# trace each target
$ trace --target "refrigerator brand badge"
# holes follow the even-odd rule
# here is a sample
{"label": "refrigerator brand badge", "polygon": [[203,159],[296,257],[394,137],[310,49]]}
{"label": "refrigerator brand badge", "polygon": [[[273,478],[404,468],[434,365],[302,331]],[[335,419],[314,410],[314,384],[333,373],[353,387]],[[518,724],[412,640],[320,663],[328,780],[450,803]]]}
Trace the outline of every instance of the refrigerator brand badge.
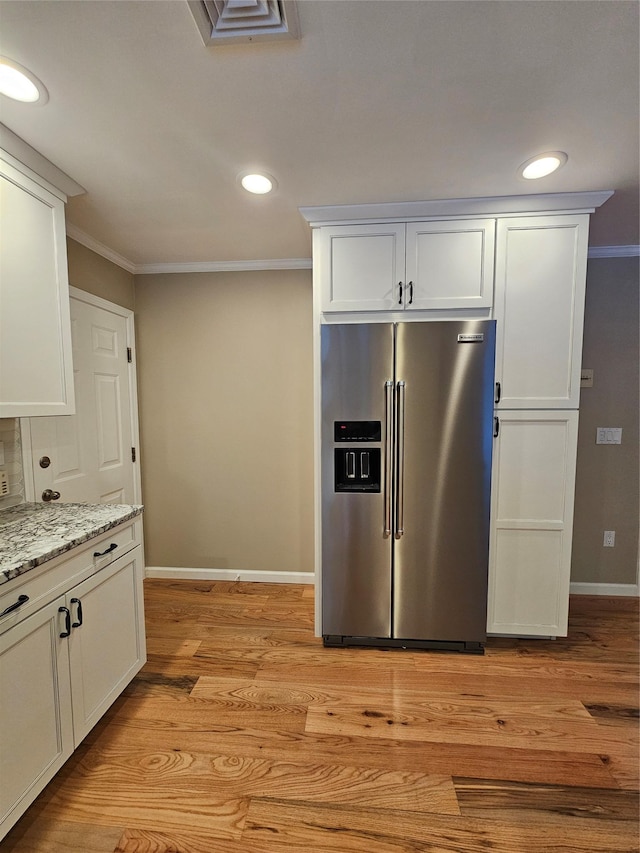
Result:
{"label": "refrigerator brand badge", "polygon": [[484,341],[484,333],[477,333],[475,334],[458,334],[458,343],[475,343]]}

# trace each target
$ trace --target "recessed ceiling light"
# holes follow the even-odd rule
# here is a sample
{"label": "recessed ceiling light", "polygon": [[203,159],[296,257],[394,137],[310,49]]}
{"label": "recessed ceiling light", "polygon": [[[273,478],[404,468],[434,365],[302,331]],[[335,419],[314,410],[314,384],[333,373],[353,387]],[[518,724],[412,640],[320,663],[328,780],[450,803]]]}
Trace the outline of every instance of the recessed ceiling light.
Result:
{"label": "recessed ceiling light", "polygon": [[264,195],[270,192],[277,187],[277,183],[273,177],[265,173],[242,173],[239,177],[240,182],[244,189],[254,194]]}
{"label": "recessed ceiling light", "polygon": [[542,154],[530,159],[520,166],[518,170],[522,177],[529,180],[543,177],[552,173],[562,166],[567,162],[568,158],[566,153],[559,151],[555,151]]}
{"label": "recessed ceiling light", "polygon": [[27,69],[18,63],[5,57],[0,57],[0,93],[24,103],[43,104],[48,101],[48,93],[41,81]]}

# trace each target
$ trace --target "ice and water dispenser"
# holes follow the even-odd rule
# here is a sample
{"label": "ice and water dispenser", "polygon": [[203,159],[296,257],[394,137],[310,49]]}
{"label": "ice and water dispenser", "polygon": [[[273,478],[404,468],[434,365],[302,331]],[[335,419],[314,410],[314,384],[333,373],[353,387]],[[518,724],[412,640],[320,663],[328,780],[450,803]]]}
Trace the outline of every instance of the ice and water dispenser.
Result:
{"label": "ice and water dispenser", "polygon": [[381,421],[335,421],[334,426],[334,442],[338,445],[334,449],[335,492],[381,492],[381,447],[363,446],[367,443],[381,442]]}

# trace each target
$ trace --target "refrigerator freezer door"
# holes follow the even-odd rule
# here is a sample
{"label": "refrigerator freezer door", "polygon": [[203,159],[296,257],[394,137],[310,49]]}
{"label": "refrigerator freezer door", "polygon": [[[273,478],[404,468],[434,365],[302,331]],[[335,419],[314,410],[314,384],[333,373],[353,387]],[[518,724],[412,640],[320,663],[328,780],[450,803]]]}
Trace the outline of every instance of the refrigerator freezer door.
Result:
{"label": "refrigerator freezer door", "polygon": [[495,352],[495,321],[403,323],[397,327],[396,360],[397,394],[401,402],[398,433],[404,428],[404,452],[397,461],[402,484],[402,533],[394,540],[393,636],[397,638],[482,643],[486,638],[487,582]]}
{"label": "refrigerator freezer door", "polygon": [[[393,379],[393,348],[394,330],[391,324],[341,324],[323,326],[321,331],[322,415],[322,634],[389,638],[391,633],[391,536],[385,533],[385,501],[390,485],[385,478],[387,437],[385,410],[385,382]],[[382,482],[378,491],[351,491],[336,483],[335,461],[346,454],[344,479],[348,479],[350,461],[358,465],[368,449],[381,451],[380,474]],[[379,441],[370,440],[369,426],[359,434],[351,422],[380,422]],[[336,440],[336,425],[347,424],[355,438],[353,442]],[[366,470],[358,470],[358,477],[366,479]]]}

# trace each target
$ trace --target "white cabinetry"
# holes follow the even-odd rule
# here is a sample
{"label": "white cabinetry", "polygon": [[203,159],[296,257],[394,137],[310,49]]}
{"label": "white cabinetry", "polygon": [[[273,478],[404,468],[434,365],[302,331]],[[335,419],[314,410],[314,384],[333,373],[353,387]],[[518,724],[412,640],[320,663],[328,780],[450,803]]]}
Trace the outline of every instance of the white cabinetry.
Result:
{"label": "white cabinetry", "polygon": [[[612,195],[609,191],[543,195],[307,208],[301,210],[314,229],[314,299],[316,334],[316,474],[320,483],[320,325],[328,323],[380,320],[423,320],[471,316],[496,319],[496,411],[501,427],[494,446],[488,614],[488,632],[529,636],[559,636],[567,632],[573,505],[589,215]],[[316,540],[317,610],[321,610],[321,532]],[[316,511],[317,530],[321,531],[320,509]],[[357,313],[379,311],[374,317]]]}
{"label": "white cabinetry", "polygon": [[494,450],[488,610],[488,632],[544,637],[567,634],[577,433],[586,276],[588,217],[587,213],[513,218],[498,220],[494,317],[497,321],[496,383],[500,393],[496,412],[501,426]]}
{"label": "white cabinetry", "polygon": [[397,311],[429,309],[489,308],[492,302],[495,219],[463,220],[328,226],[319,229],[314,257],[319,263],[323,312],[360,311]]}
{"label": "white cabinetry", "polygon": [[499,431],[494,446],[492,494],[492,531],[490,553],[488,611],[488,631],[492,633],[547,636],[566,635],[567,629],[578,419],[578,411],[498,411]]}
{"label": "white cabinetry", "polygon": [[74,400],[64,208],[66,197],[52,186],[15,161],[4,152],[0,154],[0,417],[73,414]]}
{"label": "white cabinetry", "polygon": [[27,597],[23,604],[0,618],[0,788],[0,839],[11,828],[146,661],[142,588],[143,569],[139,527],[140,520],[120,526],[4,585],[0,595],[0,613],[16,604],[20,595]]}
{"label": "white cabinetry", "polygon": [[144,662],[144,627],[141,615],[142,589],[141,584],[142,572],[140,548],[120,558],[74,588],[67,605],[71,614],[72,626],[76,625],[81,611],[82,625],[72,629],[69,646],[75,745],[83,739],[142,666]]}
{"label": "white cabinetry", "polygon": [[52,602],[7,632],[0,636],[0,789],[0,839],[60,768],[73,751],[73,739],[69,669],[66,643],[59,637],[62,624],[59,609],[65,603],[63,597]]}
{"label": "white cabinetry", "polygon": [[587,252],[588,214],[504,219],[498,222],[494,316],[497,322],[496,381],[500,383],[501,394],[499,408],[506,409],[578,408],[579,399]]}

